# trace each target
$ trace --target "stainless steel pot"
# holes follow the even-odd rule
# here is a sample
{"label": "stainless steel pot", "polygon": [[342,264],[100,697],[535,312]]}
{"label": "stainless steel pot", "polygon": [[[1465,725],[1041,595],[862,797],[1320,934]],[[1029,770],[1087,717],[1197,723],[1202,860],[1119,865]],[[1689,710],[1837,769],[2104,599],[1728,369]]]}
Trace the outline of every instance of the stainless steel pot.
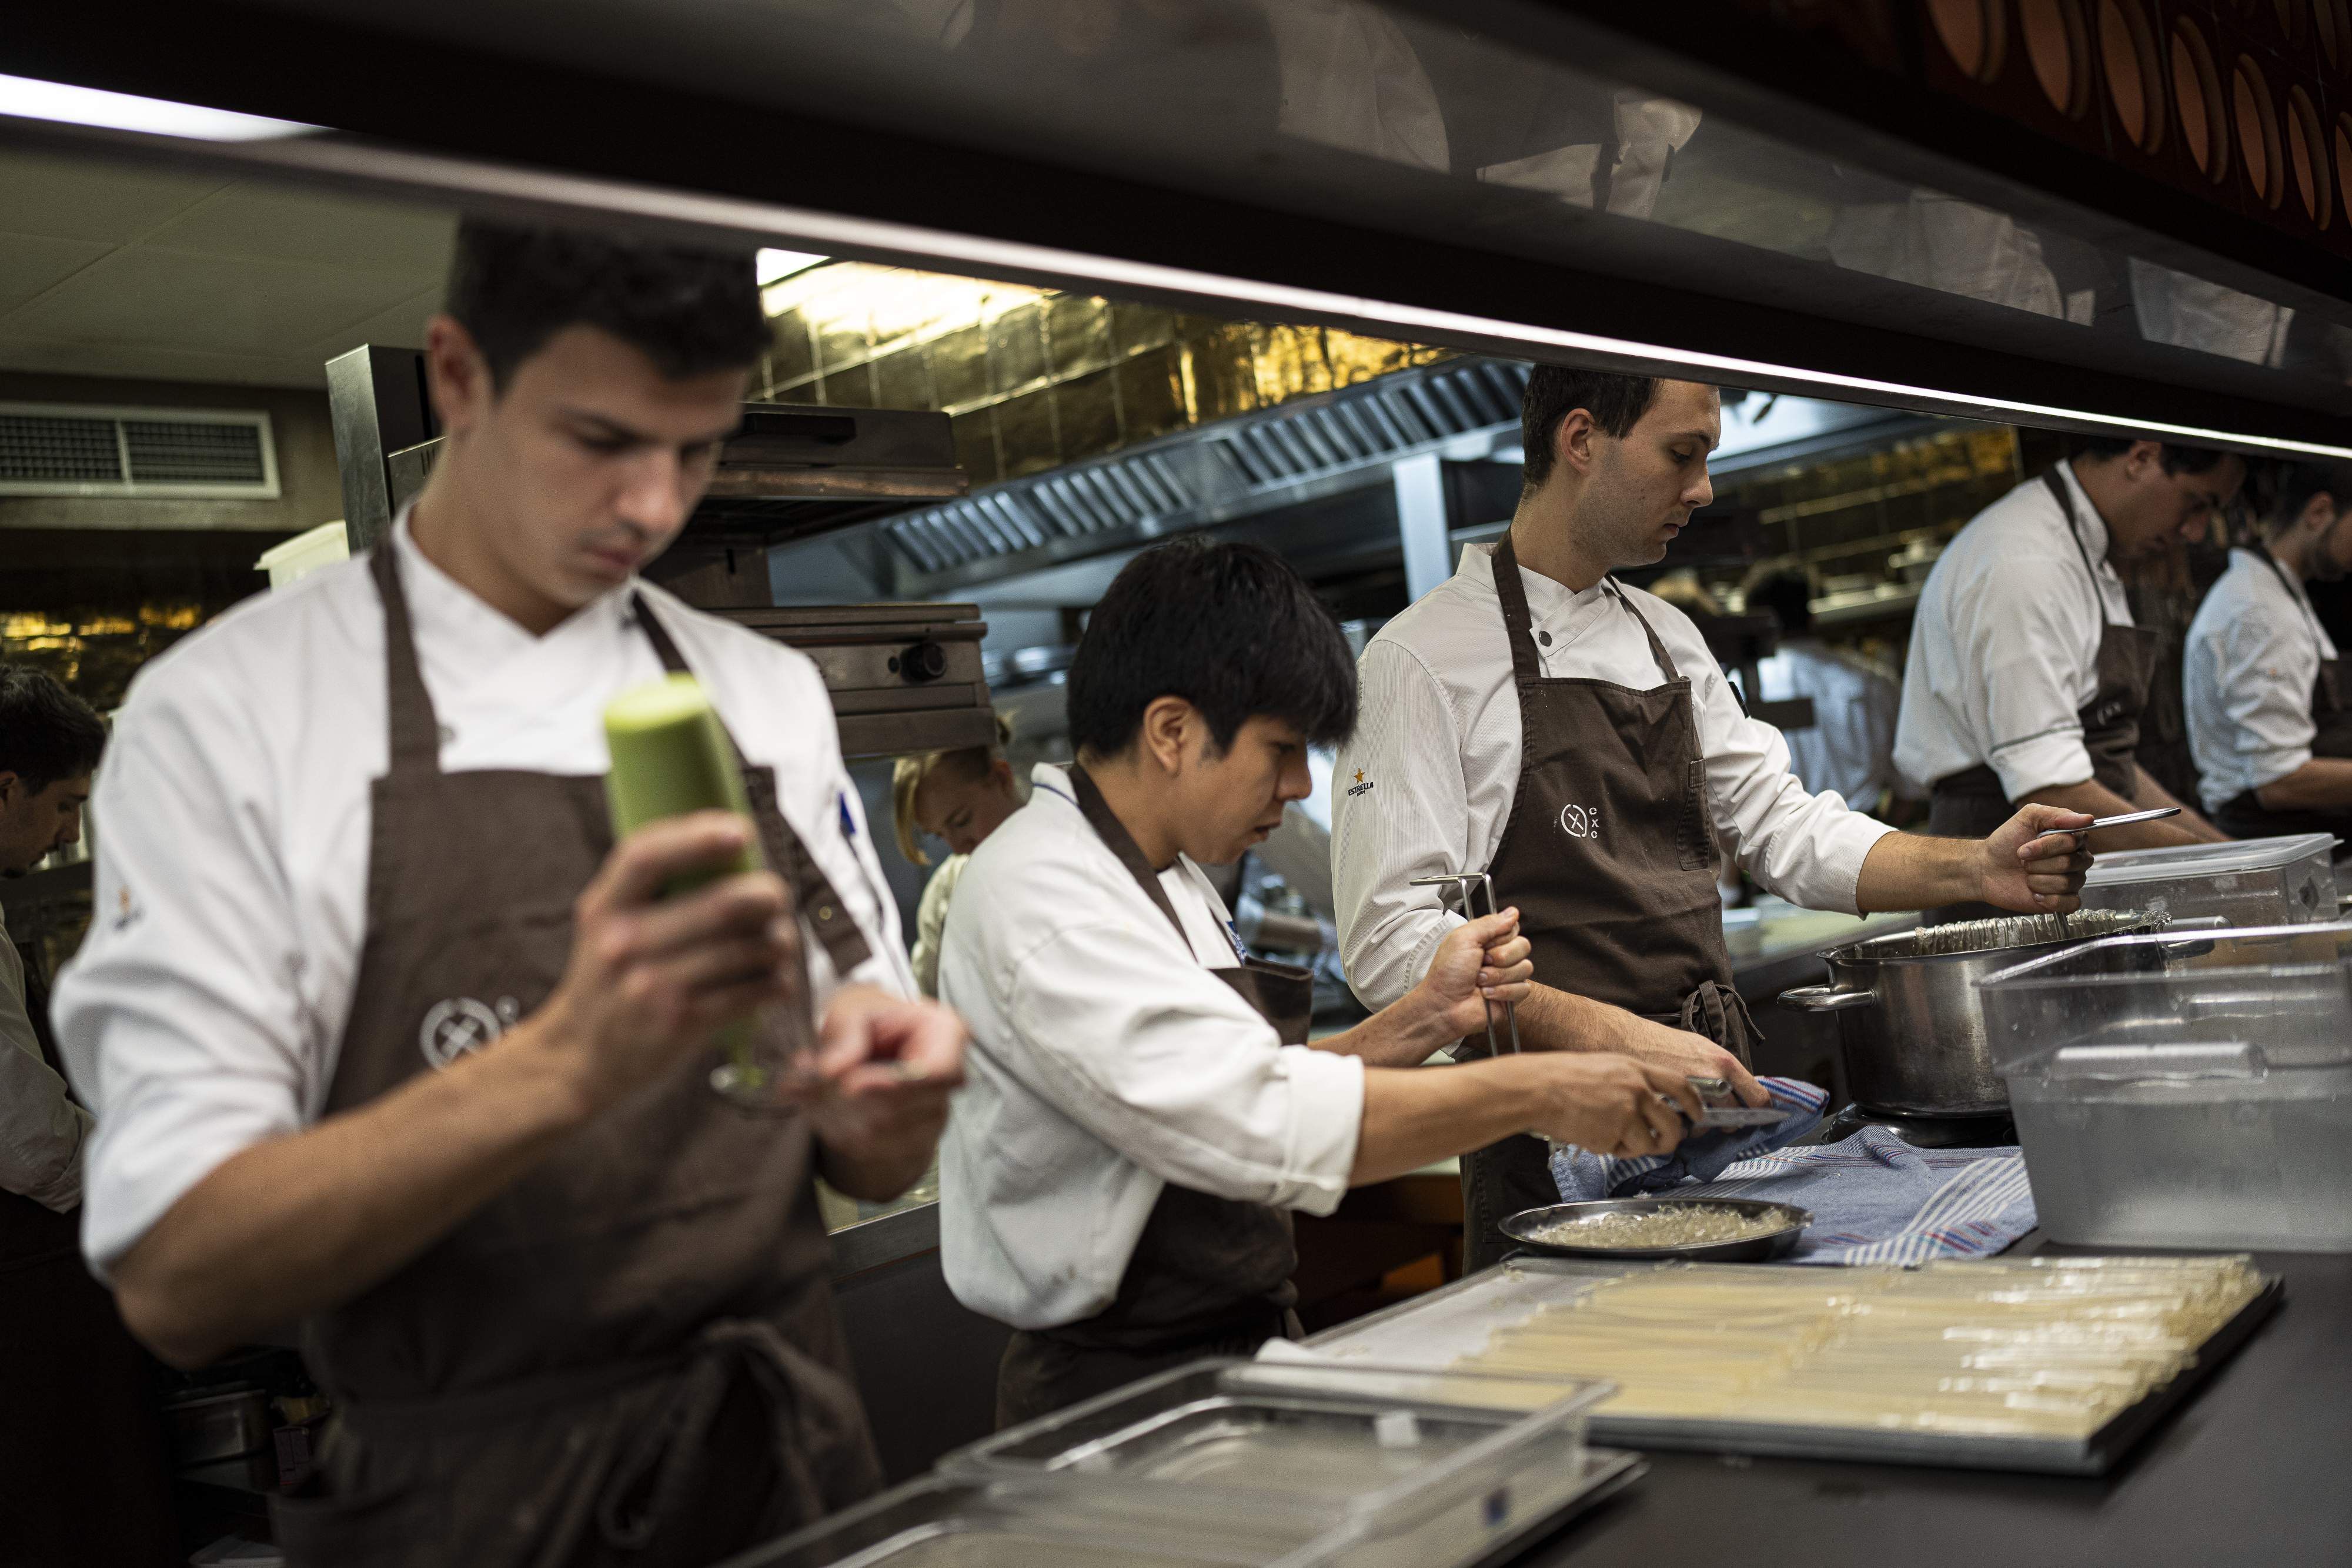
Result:
{"label": "stainless steel pot", "polygon": [[[2000,1112],[2010,1104],[2006,1089],[1994,1069],[1976,981],[2020,962],[2022,955],[2113,936],[2152,931],[2165,924],[2161,915],[2147,910],[2095,911],[1966,922],[1877,937],[1835,948],[1824,955],[1832,983],[1784,991],[1779,1000],[1800,1010],[1837,1012],[1847,1084],[1853,1100],[1867,1110],[1912,1116],[1962,1116]],[[2151,961],[2159,961],[2160,945],[2151,945]]]}

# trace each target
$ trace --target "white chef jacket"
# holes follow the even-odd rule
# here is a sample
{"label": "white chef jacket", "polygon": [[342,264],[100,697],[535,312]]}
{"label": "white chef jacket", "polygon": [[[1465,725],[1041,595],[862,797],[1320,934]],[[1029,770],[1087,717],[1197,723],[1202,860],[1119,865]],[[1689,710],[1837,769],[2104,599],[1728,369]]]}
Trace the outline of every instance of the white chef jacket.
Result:
{"label": "white chef jacket", "polygon": [[1811,637],[1784,638],[1774,653],[1759,662],[1759,701],[1777,702],[1810,697],[1815,719],[1811,727],[1783,731],[1794,773],[1809,790],[1832,790],[1850,803],[1874,804],[1885,789],[1915,800],[1925,791],[1903,778],[1894,764],[1892,753],[1901,688],[1890,670]]}
{"label": "white chef jacket", "polygon": [[1276,1030],[1210,969],[1241,962],[1224,906],[1198,867],[1182,856],[1158,879],[1186,929],[1181,936],[1083,817],[1064,768],[1037,765],[1032,798],[971,854],[950,908],[940,968],[940,998],[963,1016],[972,1032],[965,1087],[954,1104],[941,1150],[941,1260],[949,1285],[964,1305],[1020,1328],[1047,1327],[1088,1318],[1110,1303],[1163,1185],[1326,1215],[1339,1205],[1354,1163],[1362,1112],[1363,1066],[1358,1058],[1280,1043]]}
{"label": "white chef jacket", "polygon": [[2200,775],[2200,794],[2210,811],[2239,796],[2283,779],[2310,761],[2316,730],[2310,705],[2320,664],[2337,656],[2336,646],[2312,610],[2299,580],[2291,589],[2268,562],[2251,550],[2232,550],[2229,569],[2209,591],[2188,629],[2184,662],[2184,703],[2192,753]]}
{"label": "white chef jacket", "polygon": [[0,1190],[26,1197],[58,1213],[68,1212],[82,1200],[82,1151],[92,1123],[91,1115],[69,1098],[66,1082],[47,1063],[28,1012],[23,962],[0,917]]}
{"label": "white chef jacket", "polygon": [[[333,1076],[363,939],[373,782],[388,766],[383,610],[363,559],[352,559],[241,606],[147,665],[132,683],[96,788],[96,812],[107,824],[96,868],[95,920],[56,993],[55,1019],[69,1073],[100,1117],[89,1160],[84,1250],[102,1273],[194,1185],[235,1153],[316,1121]],[[615,694],[664,674],[650,643],[627,617],[631,591],[642,591],[707,687],[749,760],[774,768],[780,808],[841,894],[877,955],[849,977],[911,994],[893,904],[887,897],[820,675],[805,656],[632,580],[536,637],[460,586],[415,549],[403,516],[393,531],[425,681],[441,727],[443,768],[597,775],[610,768],[601,712]],[[841,980],[813,937],[804,944],[820,1010]]]}
{"label": "white chef jacket", "polygon": [[[1487,867],[1500,845],[1521,773],[1522,726],[1489,546],[1465,548],[1456,574],[1390,622],[1367,647],[1359,664],[1361,722],[1339,755],[1333,822],[1333,866],[1341,954],[1352,988],[1369,1007],[1387,1006],[1421,981],[1436,947],[1462,918],[1442,908],[1433,888],[1410,887],[1412,877]],[[1810,794],[1790,771],[1789,748],[1778,730],[1744,714],[1700,632],[1685,613],[1639,589],[1622,588],[1691,684],[1712,816],[1723,844],[1760,884],[1798,904],[1853,913],[1861,863],[1886,829],[1828,793]],[[1601,583],[1580,592],[1521,567],[1538,654],[1547,676],[1598,679],[1642,691],[1665,684],[1638,622]],[[1547,985],[1575,991],[1575,976],[1544,976]]]}
{"label": "white chef jacket", "polygon": [[[2107,559],[2108,528],[2065,463],[2057,470],[2072,496],[2083,549],[2079,552],[2059,504],[2038,475],[1985,509],[1961,529],[1934,565],[1915,613],[1894,756],[1903,773],[1927,785],[1980,764],[1990,764],[2012,801],[2043,787],[2080,784],[2094,775],[2078,714],[2097,691],[2096,656],[2105,623],[2133,624],[2123,583]],[[2095,565],[2093,577],[2084,576],[2084,555]]]}

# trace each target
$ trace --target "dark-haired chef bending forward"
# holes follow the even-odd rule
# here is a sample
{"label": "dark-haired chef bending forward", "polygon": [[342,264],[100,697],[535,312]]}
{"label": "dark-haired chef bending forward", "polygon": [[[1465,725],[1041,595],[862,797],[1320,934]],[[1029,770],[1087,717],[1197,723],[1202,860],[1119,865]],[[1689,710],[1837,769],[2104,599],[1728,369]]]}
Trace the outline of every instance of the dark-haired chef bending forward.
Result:
{"label": "dark-haired chef bending forward", "polygon": [[[1511,528],[1496,547],[1465,549],[1456,575],[1387,625],[1360,664],[1367,723],[1339,755],[1333,860],[1343,958],[1358,995],[1377,1005],[1419,983],[1463,915],[1412,880],[1446,871],[1487,869],[1497,897],[1518,907],[1534,953],[1536,987],[1518,1020],[1521,1041],[1538,1050],[1620,1051],[1677,1073],[1727,1077],[1761,1102],[1747,1064],[1753,1026],[1733,985],[1715,880],[1719,842],[1759,884],[1798,904],[1848,912],[1917,908],[1973,897],[2023,912],[2073,908],[2085,862],[2071,839],[2044,833],[2088,820],[2067,810],[2030,807],[1984,840],[1933,840],[1898,833],[1796,780],[1780,732],[1746,716],[1689,618],[1654,596],[1613,580],[1614,569],[1655,563],[1695,509],[1712,499],[1706,458],[1721,435],[1717,391],[1702,384],[1537,367],[1524,401],[1525,485]],[[1513,1211],[1559,1201],[1542,1145],[1520,1137],[1483,1150],[1464,1162],[1469,1262],[1493,1262],[1506,1246],[1498,1224]]]}

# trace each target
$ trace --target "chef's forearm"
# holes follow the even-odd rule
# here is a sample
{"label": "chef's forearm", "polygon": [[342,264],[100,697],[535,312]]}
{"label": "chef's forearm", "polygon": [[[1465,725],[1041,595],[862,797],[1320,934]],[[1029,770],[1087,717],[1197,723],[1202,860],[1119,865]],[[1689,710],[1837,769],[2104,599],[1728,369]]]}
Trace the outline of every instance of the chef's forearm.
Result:
{"label": "chef's forearm", "polygon": [[1363,1110],[1355,1158],[1348,1178],[1351,1186],[1390,1180],[1438,1161],[1498,1142],[1536,1124],[1535,1098],[1546,1092],[1526,1063],[1507,1058],[1415,1072],[1367,1071],[1364,1075]]}
{"label": "chef's forearm", "polygon": [[[2028,790],[2023,800],[2100,816],[2121,814],[2177,802],[2141,770],[2133,798],[2127,799],[2091,780],[2066,786],[2043,786]],[[2111,852],[2132,849],[2168,847],[2217,840],[2222,837],[2198,815],[2186,810],[2179,818],[2102,831],[2094,847],[2096,851]]]}
{"label": "chef's forearm", "polygon": [[198,1366],[257,1333],[348,1301],[394,1273],[530,1169],[592,1113],[573,1078],[547,1061],[535,1022],[528,1019],[494,1046],[303,1131],[247,1148],[215,1169],[170,1208],[113,1268],[113,1281],[125,1322],[157,1354],[177,1366]]}
{"label": "chef's forearm", "polygon": [[[2181,812],[2178,817],[2147,826],[2168,829],[2189,836],[2191,841],[2226,841],[2228,837],[2192,808],[2162,788],[2143,768],[2137,770],[2137,787],[2134,794],[2137,809],[2145,810],[2171,805],[2181,806]],[[2112,850],[2119,846],[2106,843],[2105,848]]]}
{"label": "chef's forearm", "polygon": [[2352,760],[2315,757],[2282,778],[2255,789],[2258,802],[2268,810],[2341,810],[2352,807]]}
{"label": "chef's forearm", "polygon": [[1424,995],[1424,988],[1419,987],[1349,1030],[1311,1042],[1317,1049],[1360,1058],[1370,1066],[1396,1068],[1418,1066],[1452,1044],[1456,1038],[1444,1029],[1436,1010]]}
{"label": "chef's forearm", "polygon": [[[1527,999],[1518,1005],[1517,1013],[1517,1035],[1523,1050],[1624,1051],[1654,1025],[1627,1010],[1535,982]],[[1507,1050],[1507,1027],[1499,1017],[1496,1022],[1497,1038]]]}

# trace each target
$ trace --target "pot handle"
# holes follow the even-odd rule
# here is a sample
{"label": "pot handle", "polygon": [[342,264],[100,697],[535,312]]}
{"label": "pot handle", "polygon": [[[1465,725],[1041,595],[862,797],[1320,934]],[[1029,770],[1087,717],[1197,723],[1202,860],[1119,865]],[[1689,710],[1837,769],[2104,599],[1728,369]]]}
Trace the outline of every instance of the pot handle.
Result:
{"label": "pot handle", "polygon": [[1874,990],[1848,990],[1827,985],[1818,985],[1790,989],[1780,993],[1777,1000],[1782,1005],[1811,1011],[1835,1011],[1874,1004],[1877,998]]}

